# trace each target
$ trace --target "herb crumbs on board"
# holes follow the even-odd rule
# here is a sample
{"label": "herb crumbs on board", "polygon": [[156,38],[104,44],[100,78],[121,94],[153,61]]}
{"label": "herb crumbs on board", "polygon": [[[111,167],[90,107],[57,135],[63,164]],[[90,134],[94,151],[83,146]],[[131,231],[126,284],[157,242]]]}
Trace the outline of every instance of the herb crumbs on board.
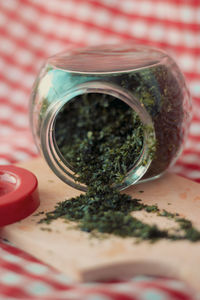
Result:
{"label": "herb crumbs on board", "polygon": [[51,228],[41,227],[40,230],[50,232],[52,232],[52,229]]}
{"label": "herb crumbs on board", "polygon": [[45,214],[45,212],[43,211],[41,211],[37,213],[32,216],[39,216]]}

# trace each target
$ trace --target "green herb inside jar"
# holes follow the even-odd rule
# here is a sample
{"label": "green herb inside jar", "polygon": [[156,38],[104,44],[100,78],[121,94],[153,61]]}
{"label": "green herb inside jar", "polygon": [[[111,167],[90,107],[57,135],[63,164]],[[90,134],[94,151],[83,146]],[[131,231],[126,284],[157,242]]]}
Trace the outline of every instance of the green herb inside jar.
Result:
{"label": "green herb inside jar", "polygon": [[[173,73],[169,67],[160,64],[155,66],[147,67],[137,70],[122,73],[118,72],[114,73],[90,74],[81,74],[73,73],[69,74],[60,70],[54,70],[50,69],[49,74],[52,79],[52,85],[59,83],[59,89],[63,86],[67,86],[73,82],[80,84],[86,84],[94,81],[114,84],[117,87],[121,88],[125,92],[127,92],[140,102],[145,108],[152,120],[154,126],[156,138],[156,151],[154,155],[154,158],[148,170],[142,179],[152,179],[162,175],[177,158],[182,150],[182,147],[187,131],[189,116],[189,108],[186,110],[185,96],[186,92],[182,87],[183,79],[180,74]],[[39,115],[39,124],[38,128],[40,128],[42,122],[45,114],[52,101],[52,88],[51,93],[47,98],[43,99],[43,103]],[[60,95],[58,90],[54,91],[58,97],[63,97],[63,90]],[[77,115],[76,120],[80,117]],[[39,131],[37,135],[41,135]]]}
{"label": "green herb inside jar", "polygon": [[91,93],[79,96],[73,99],[70,103],[66,104],[63,110],[58,114],[56,122],[55,131],[56,139],[58,147],[62,155],[77,175],[77,181],[85,184],[94,190],[101,190],[105,185],[109,187],[123,181],[128,172],[136,163],[139,160],[143,147],[144,127],[136,113],[126,104],[120,100],[108,95],[96,94]]}

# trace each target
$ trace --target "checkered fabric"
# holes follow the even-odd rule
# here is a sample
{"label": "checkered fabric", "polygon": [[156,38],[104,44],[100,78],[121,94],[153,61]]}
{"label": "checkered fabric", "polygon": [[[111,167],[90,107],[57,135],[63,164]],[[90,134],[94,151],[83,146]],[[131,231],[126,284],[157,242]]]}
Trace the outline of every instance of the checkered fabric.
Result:
{"label": "checkered fabric", "polygon": [[[28,102],[32,84],[40,67],[46,58],[63,50],[70,45],[77,47],[84,45],[94,45],[104,43],[110,43],[131,41],[161,48],[168,52],[177,62],[184,73],[191,92],[194,109],[194,113],[189,138],[186,144],[183,154],[173,169],[173,171],[184,176],[200,182],[200,48],[200,0],[72,0],[0,0],[0,164],[10,164],[37,156],[37,152],[30,132],[28,118]],[[37,261],[21,251],[2,242],[0,246],[0,299],[53,299],[124,300],[142,299],[146,300],[181,299],[193,299],[192,292],[183,284],[177,281],[162,278],[135,278],[131,280],[117,282],[75,285],[61,274]]]}

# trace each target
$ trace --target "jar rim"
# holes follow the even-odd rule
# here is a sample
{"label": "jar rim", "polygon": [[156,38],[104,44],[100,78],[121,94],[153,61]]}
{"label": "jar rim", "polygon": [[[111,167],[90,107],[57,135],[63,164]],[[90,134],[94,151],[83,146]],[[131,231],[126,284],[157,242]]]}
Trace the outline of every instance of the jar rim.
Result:
{"label": "jar rim", "polygon": [[121,73],[134,71],[141,68],[152,67],[159,64],[162,64],[164,60],[168,57],[167,53],[163,50],[152,47],[136,44],[131,43],[129,44],[119,44],[105,44],[97,46],[84,47],[76,48],[72,47],[66,51],[55,55],[49,58],[48,61],[49,66],[52,66],[57,69],[67,71],[72,73],[85,74],[104,74],[111,73],[113,74],[121,72]]}

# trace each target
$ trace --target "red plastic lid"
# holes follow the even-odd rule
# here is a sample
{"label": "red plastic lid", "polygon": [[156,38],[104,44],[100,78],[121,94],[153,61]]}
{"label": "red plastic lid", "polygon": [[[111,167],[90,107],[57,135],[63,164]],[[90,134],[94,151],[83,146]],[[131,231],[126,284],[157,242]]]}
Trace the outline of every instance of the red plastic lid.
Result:
{"label": "red plastic lid", "polygon": [[0,168],[0,227],[13,223],[27,217],[35,211],[39,205],[40,202],[37,188],[38,184],[36,176],[28,170],[18,167],[10,165],[1,165]]}

